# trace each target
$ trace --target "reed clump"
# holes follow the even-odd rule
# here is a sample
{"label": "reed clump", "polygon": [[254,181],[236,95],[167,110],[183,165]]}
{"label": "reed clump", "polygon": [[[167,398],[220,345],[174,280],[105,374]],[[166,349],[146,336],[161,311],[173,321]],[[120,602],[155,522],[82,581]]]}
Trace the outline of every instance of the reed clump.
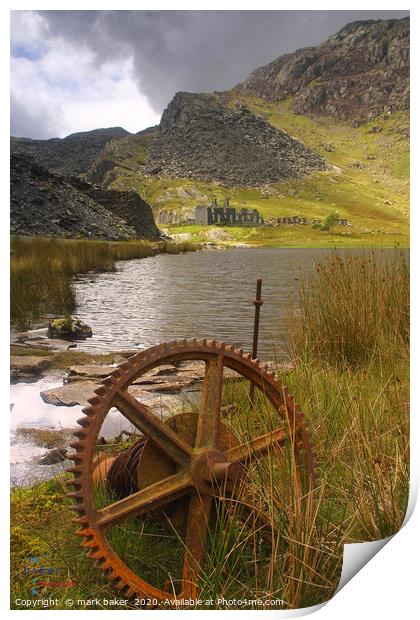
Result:
{"label": "reed clump", "polygon": [[304,355],[320,358],[332,363],[354,367],[367,362],[373,358],[393,356],[407,351],[409,334],[409,272],[406,254],[401,251],[390,251],[372,250],[359,253],[332,254],[325,260],[315,263],[314,271],[303,281],[300,291],[300,308],[291,325],[291,345],[294,356]]}
{"label": "reed clump", "polygon": [[176,254],[200,249],[197,244],[186,242],[178,244],[168,241],[155,243],[143,240],[123,241],[102,241],[92,240],[15,237],[11,239],[11,322],[19,328],[28,328],[38,319],[51,314],[67,314],[73,312],[75,307],[75,298],[71,280],[75,274],[89,272],[116,271],[115,261],[145,258],[161,253],[171,253]]}
{"label": "reed clump", "polygon": [[[299,313],[290,322],[291,355],[293,369],[279,378],[287,386],[310,423],[319,460],[318,471],[322,499],[316,489],[314,494],[320,501],[318,513],[309,527],[318,541],[320,532],[335,532],[337,549],[346,543],[378,540],[396,533],[403,523],[408,500],[409,486],[409,275],[407,256],[398,250],[384,253],[377,249],[367,253],[332,255],[323,261],[315,263],[312,279],[302,283]],[[308,584],[304,585],[302,593],[308,590]]]}

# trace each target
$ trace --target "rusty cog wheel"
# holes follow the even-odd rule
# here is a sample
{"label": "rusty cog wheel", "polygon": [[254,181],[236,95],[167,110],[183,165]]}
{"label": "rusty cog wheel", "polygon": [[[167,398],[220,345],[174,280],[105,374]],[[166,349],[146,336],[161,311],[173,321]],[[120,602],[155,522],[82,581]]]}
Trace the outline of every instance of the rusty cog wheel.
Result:
{"label": "rusty cog wheel", "polygon": [[[73,510],[79,515],[73,520],[80,527],[76,533],[83,538],[82,545],[124,596],[162,600],[197,596],[197,576],[205,559],[205,547],[211,510],[215,500],[219,501],[234,496],[236,486],[241,479],[245,468],[271,449],[291,445],[299,480],[305,485],[305,493],[314,486],[314,461],[311,437],[304,417],[286,388],[279,387],[272,372],[242,351],[217,341],[197,340],[181,340],[158,345],[133,356],[120,366],[96,388],[94,396],[88,400],[89,405],[83,409],[85,415],[77,421],[81,428],[74,433],[78,440],[70,445],[76,450],[70,457],[76,464],[68,470],[74,477],[67,482],[75,489],[68,495],[76,500]],[[165,591],[148,583],[127,566],[111,546],[106,537],[106,529],[126,518],[153,513],[180,499],[188,498],[185,522],[184,553],[181,594]],[[92,476],[95,465],[96,445],[101,427],[109,411],[113,406],[118,409],[172,465],[172,474],[100,509],[95,507]],[[198,359],[206,363],[201,393],[194,446],[189,444],[166,424],[162,423],[150,409],[131,395],[128,389],[139,377],[157,366]],[[226,366],[251,382],[265,397],[278,413],[284,424],[273,430],[243,443],[231,442],[229,448],[221,439],[221,409],[223,382],[223,371]],[[254,518],[261,520],[264,527],[264,515],[258,515]]]}

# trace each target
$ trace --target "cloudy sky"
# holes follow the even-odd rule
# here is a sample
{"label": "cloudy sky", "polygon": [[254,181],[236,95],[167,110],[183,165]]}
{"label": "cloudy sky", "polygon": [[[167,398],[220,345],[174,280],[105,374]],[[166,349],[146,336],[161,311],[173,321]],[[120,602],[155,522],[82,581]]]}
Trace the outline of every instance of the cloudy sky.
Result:
{"label": "cloudy sky", "polygon": [[407,16],[409,11],[11,11],[11,135],[36,138],[63,137],[73,132],[103,127],[122,126],[133,133],[158,123],[163,109],[178,90],[198,92],[227,89],[244,80],[249,72],[283,54],[308,45],[317,45],[348,22],[363,19],[398,18]]}

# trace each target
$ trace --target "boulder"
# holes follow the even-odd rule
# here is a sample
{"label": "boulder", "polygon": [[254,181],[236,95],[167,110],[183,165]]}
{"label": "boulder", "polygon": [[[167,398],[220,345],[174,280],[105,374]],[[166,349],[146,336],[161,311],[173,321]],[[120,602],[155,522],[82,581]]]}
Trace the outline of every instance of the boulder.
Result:
{"label": "boulder", "polygon": [[171,236],[172,240],[176,243],[181,243],[189,241],[193,238],[191,233],[177,233]]}
{"label": "boulder", "polygon": [[214,228],[207,231],[206,231],[204,235],[207,241],[212,241],[216,242],[221,241],[228,241],[232,239],[232,235],[231,235],[225,230],[221,228]]}
{"label": "boulder", "polygon": [[73,366],[69,368],[67,380],[82,380],[86,379],[95,378],[102,379],[110,375],[116,368],[115,366],[105,365],[86,365],[82,366]]}
{"label": "boulder", "polygon": [[79,339],[84,339],[92,336],[92,329],[86,324],[79,319],[69,316],[70,317],[58,318],[48,323],[48,337],[51,338],[68,339],[72,340]]}

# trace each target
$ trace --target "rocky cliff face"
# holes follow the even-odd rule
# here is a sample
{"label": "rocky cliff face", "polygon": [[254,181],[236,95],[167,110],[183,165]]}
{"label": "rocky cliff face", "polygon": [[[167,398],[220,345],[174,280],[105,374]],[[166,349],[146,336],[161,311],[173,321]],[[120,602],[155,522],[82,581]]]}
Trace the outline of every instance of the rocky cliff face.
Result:
{"label": "rocky cliff face", "polygon": [[151,207],[134,192],[110,192],[98,189],[75,178],[58,176],[33,161],[30,157],[12,153],[11,160],[11,234],[22,235],[65,237],[80,237],[117,240],[136,238],[159,239],[159,232],[154,222]]}
{"label": "rocky cliff face", "polygon": [[217,181],[226,185],[256,186],[285,179],[298,178],[312,171],[326,168],[324,160],[285,132],[273,127],[244,107],[233,109],[222,104],[217,96],[204,94],[177,93],[162,115],[159,133],[150,145],[145,173],[152,175],[191,178],[212,181]]}
{"label": "rocky cliff face", "polygon": [[248,93],[275,101],[292,97],[294,112],[311,116],[327,114],[344,121],[357,125],[384,113],[408,109],[409,105],[409,18],[400,20],[361,21],[349,24],[318,47],[305,48],[280,57],[269,64],[254,71],[238,88]]}
{"label": "rocky cliff face", "polygon": [[145,166],[148,160],[148,151],[152,142],[159,131],[159,127],[155,126],[129,136],[119,139],[113,140],[107,143],[95,161],[85,175],[88,181],[106,188],[118,177],[119,171],[124,170],[142,174]]}
{"label": "rocky cliff face", "polygon": [[45,140],[35,140],[27,138],[11,138],[11,149],[16,153],[30,156],[41,165],[56,173],[63,175],[77,175],[84,174],[94,162],[107,143],[114,138],[120,138],[130,135],[127,131],[120,127],[100,129],[72,134],[62,139],[56,138]]}

